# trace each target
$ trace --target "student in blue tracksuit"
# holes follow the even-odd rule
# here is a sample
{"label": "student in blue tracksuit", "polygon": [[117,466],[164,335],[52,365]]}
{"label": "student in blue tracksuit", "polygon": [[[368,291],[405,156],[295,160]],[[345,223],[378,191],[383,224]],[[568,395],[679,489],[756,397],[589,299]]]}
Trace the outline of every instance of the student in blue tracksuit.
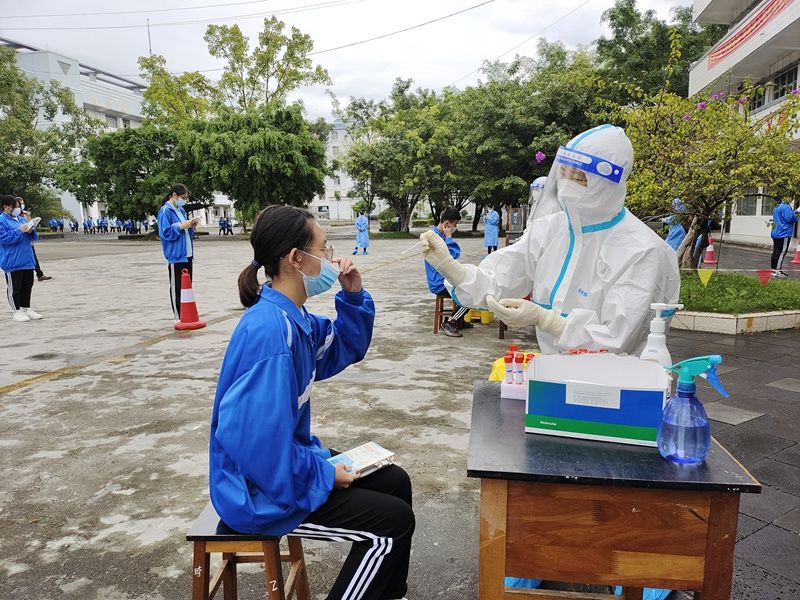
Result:
{"label": "student in blue tracksuit", "polygon": [[[313,382],[328,379],[364,357],[371,341],[375,311],[372,298],[362,287],[361,275],[348,258],[335,259],[324,232],[307,210],[276,204],[259,213],[250,236],[255,258],[239,275],[239,299],[248,308],[231,337],[220,372],[210,428],[209,491],[215,509],[225,523],[240,532],[276,535],[290,534],[313,539],[352,542],[351,550],[327,598],[331,600],[385,600],[402,598],[406,592],[411,540],[415,525],[409,476],[398,466],[387,466],[361,479],[339,463],[335,467],[326,460],[332,455],[309,430]],[[337,280],[342,288],[335,296],[336,320],[310,313],[303,307],[308,297],[328,291]],[[260,288],[257,275],[262,267],[271,282]]]}
{"label": "student in blue tracksuit", "polygon": [[352,254],[357,255],[359,247],[363,249],[363,255],[367,255],[367,249],[369,246],[369,219],[364,213],[364,211],[360,211],[359,217],[355,220],[355,224],[357,233],[356,241],[354,250]]}
{"label": "student in blue tracksuit", "polygon": [[487,254],[497,250],[499,230],[500,217],[494,206],[490,206],[489,210],[484,218],[484,245],[487,249]]}
{"label": "student in blue tracksuit", "polygon": [[773,241],[773,251],[771,259],[772,277],[787,277],[788,275],[782,271],[783,267],[783,263],[789,248],[794,228],[794,224],[798,221],[798,217],[797,213],[800,209],[793,210],[786,199],[774,208],[773,213],[773,222],[771,234]]}
{"label": "student in blue tracksuit", "polygon": [[41,315],[30,308],[35,264],[32,241],[38,238],[38,233],[21,214],[21,204],[19,199],[12,195],[2,195],[0,199],[1,210],[0,215],[0,267],[5,275],[8,300],[12,310],[12,319],[17,322],[24,322],[41,319]]}
{"label": "student in blue tracksuit", "polygon": [[184,184],[175,184],[163,198],[163,203],[157,215],[159,237],[161,241],[163,253],[168,263],[168,267],[170,286],[170,297],[172,304],[174,318],[177,322],[180,318],[181,275],[184,268],[192,278],[193,248],[192,233],[197,224],[197,219],[189,220],[183,208],[189,196],[189,189]]}
{"label": "student in blue tracksuit", "polygon": [[[440,212],[439,224],[431,229],[444,240],[451,256],[457,260],[460,256],[460,246],[452,236],[457,227],[461,217],[460,212],[454,207],[449,207]],[[441,330],[447,337],[463,337],[459,330],[460,327],[471,328],[472,324],[463,322],[463,317],[468,311],[467,307],[459,306],[453,315],[442,323]],[[431,293],[447,298],[451,298],[451,294],[444,284],[444,277],[425,260],[425,267],[428,286]]]}

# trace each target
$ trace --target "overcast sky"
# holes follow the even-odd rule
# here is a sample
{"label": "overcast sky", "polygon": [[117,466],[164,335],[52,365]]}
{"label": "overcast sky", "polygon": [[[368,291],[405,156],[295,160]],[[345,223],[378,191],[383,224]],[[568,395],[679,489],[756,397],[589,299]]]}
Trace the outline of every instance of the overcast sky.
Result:
{"label": "overcast sky", "polygon": [[[322,51],[420,24],[476,5],[487,0],[232,0],[226,3],[219,0],[30,0],[0,0],[0,37],[63,54],[95,67],[137,79],[137,58],[148,53],[147,21],[149,17],[153,53],[165,55],[170,71],[219,69],[220,63],[208,54],[203,36],[207,23],[237,24],[254,41],[265,17],[272,14],[312,37],[315,51]],[[613,0],[493,0],[473,10],[388,38],[317,55],[313,59],[328,70],[333,81],[331,88],[344,104],[351,95],[377,99],[386,98],[395,77],[414,78],[415,85],[438,90],[457,81],[460,88],[474,83],[480,76],[476,71],[485,59],[513,58],[514,54],[534,55],[538,38],[563,41],[569,48],[589,44],[607,31],[600,21],[601,13],[613,5]],[[304,101],[309,117],[330,117],[330,102],[323,87],[306,88],[295,95]],[[639,0],[639,9],[655,9],[661,18],[668,19],[672,6],[692,4],[689,0]],[[205,74],[215,79],[220,72],[211,70]],[[60,15],[32,18],[31,15]]]}

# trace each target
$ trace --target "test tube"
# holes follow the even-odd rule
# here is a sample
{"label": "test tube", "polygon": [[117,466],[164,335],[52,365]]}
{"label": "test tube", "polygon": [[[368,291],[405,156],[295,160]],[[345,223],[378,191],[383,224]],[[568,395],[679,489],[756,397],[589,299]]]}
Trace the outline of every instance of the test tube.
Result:
{"label": "test tube", "polygon": [[524,354],[519,352],[515,355],[514,362],[514,382],[517,384],[524,384],[524,372],[523,368]]}
{"label": "test tube", "polygon": [[513,355],[510,353],[506,353],[504,357],[505,369],[505,383],[513,383]]}

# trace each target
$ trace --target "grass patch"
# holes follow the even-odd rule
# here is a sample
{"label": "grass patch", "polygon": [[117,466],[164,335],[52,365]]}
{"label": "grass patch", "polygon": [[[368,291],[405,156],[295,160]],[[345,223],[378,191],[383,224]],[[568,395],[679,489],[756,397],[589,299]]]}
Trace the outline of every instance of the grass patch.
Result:
{"label": "grass patch", "polygon": [[418,235],[413,234],[404,232],[391,231],[389,232],[370,232],[370,239],[380,239],[384,240],[389,239],[417,239]]}
{"label": "grass patch", "polygon": [[685,306],[685,310],[693,311],[736,314],[785,310],[800,310],[800,280],[772,279],[763,288],[756,277],[732,273],[715,273],[705,288],[695,274],[685,274],[682,278],[680,300]]}

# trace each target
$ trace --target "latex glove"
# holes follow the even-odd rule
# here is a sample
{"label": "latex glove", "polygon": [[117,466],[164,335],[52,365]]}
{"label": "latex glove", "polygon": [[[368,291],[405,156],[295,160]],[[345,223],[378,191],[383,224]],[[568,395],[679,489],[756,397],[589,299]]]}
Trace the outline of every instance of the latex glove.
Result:
{"label": "latex glove", "polygon": [[557,311],[550,309],[545,309],[528,300],[511,298],[498,301],[493,296],[486,296],[487,304],[489,308],[498,318],[511,327],[522,327],[531,325],[536,326],[556,337],[562,333],[566,325],[566,319]]}
{"label": "latex glove", "polygon": [[454,286],[458,286],[466,278],[467,272],[466,268],[460,263],[452,258],[446,243],[433,230],[429,230],[420,235],[420,243],[424,259]]}

